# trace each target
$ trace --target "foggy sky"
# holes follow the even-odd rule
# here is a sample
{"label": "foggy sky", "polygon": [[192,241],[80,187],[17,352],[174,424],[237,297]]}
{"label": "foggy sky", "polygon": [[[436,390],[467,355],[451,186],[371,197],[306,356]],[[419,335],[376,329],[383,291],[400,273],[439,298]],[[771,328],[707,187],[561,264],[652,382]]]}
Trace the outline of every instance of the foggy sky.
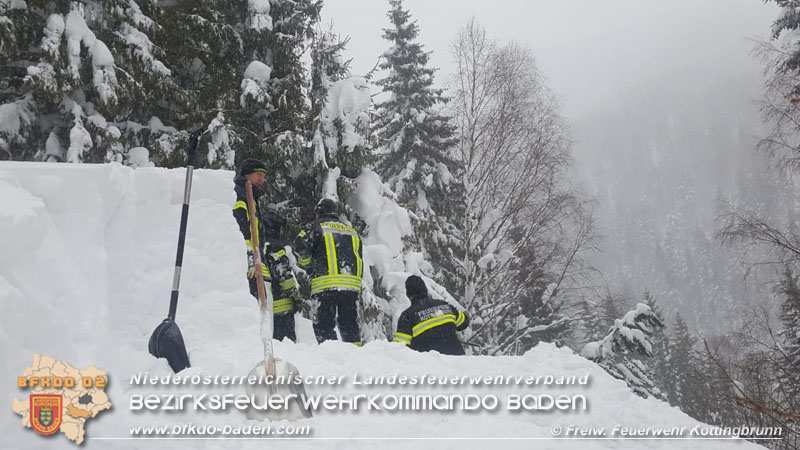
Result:
{"label": "foggy sky", "polygon": [[[515,40],[531,48],[551,87],[560,98],[565,115],[574,118],[601,111],[635,87],[649,84],[657,91],[660,85],[684,86],[689,94],[712,84],[721,77],[740,77],[750,79],[755,92],[759,87],[760,66],[749,54],[753,46],[749,39],[765,35],[779,11],[776,6],[756,0],[673,0],[656,2],[651,0],[550,0],[544,1],[406,0],[405,4],[421,28],[420,42],[432,53],[432,64],[440,68],[436,83],[441,83],[452,68],[449,45],[459,28],[474,15],[490,35],[502,41]],[[382,29],[388,27],[388,2],[379,0],[325,0],[323,12],[323,24],[333,20],[335,30],[352,37],[346,55],[353,58],[353,74],[360,75],[373,68],[378,57],[389,45],[381,37]]]}
{"label": "foggy sky", "polygon": [[[515,41],[531,48],[546,82],[560,100],[561,112],[570,124],[576,181],[597,203],[595,214],[603,240],[601,252],[592,258],[592,264],[604,274],[602,283],[634,300],[646,289],[657,297],[669,316],[679,309],[693,327],[706,324],[705,332],[717,333],[735,326],[721,311],[731,311],[730,305],[760,300],[759,292],[747,291],[738,267],[717,270],[713,276],[664,277],[669,273],[685,272],[698,254],[697,232],[713,239],[716,196],[738,195],[743,179],[770,180],[759,165],[753,148],[763,130],[756,102],[762,94],[762,64],[751,55],[755,39],[767,37],[779,8],[758,0],[556,0],[542,1],[404,0],[421,29],[419,40],[432,53],[431,64],[440,69],[435,80],[441,87],[453,69],[449,47],[458,30],[473,16],[500,42]],[[372,69],[389,44],[380,35],[388,25],[388,0],[326,0],[322,18],[326,25],[333,18],[335,31],[352,37],[345,56],[353,58],[352,73],[360,76]],[[709,243],[713,256],[699,260],[699,268],[715,267],[730,259],[721,247]],[[666,248],[671,255],[690,255],[689,262],[677,257],[659,263],[657,250]],[[773,197],[775,191],[759,185],[744,191],[757,191]],[[681,232],[676,238],[668,237],[676,230]]]}

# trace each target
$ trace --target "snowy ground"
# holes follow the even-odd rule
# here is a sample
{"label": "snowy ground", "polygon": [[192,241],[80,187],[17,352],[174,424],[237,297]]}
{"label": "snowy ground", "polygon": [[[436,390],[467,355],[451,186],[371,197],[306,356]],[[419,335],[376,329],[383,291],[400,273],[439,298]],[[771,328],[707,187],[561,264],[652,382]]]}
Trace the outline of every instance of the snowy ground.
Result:
{"label": "snowy ground", "polygon": [[[496,411],[456,412],[317,411],[315,418],[296,423],[312,427],[312,439],[264,440],[101,440],[96,438],[128,438],[130,426],[187,424],[202,425],[251,425],[240,412],[130,412],[130,394],[202,393],[202,389],[163,387],[130,387],[130,376],[142,372],[158,376],[172,374],[165,360],[153,359],[147,351],[147,338],[167,313],[184,180],[184,170],[130,169],[117,165],[91,165],[0,163],[0,347],[4,361],[0,370],[0,405],[6,405],[2,418],[0,449],[73,448],[74,444],[58,434],[47,439],[21,426],[20,417],[11,411],[12,397],[25,398],[29,393],[16,389],[16,378],[31,363],[33,353],[46,354],[79,368],[94,365],[110,374],[108,392],[114,408],[91,420],[86,427],[88,448],[262,448],[267,445],[284,448],[484,448],[488,446],[547,449],[650,448],[744,449],[757,447],[742,440],[579,440],[551,439],[553,426],[614,427],[694,427],[699,423],[661,401],[639,399],[595,365],[569,351],[544,344],[520,357],[448,357],[435,354],[417,354],[395,343],[372,342],[359,349],[339,342],[315,345],[308,321],[300,320],[300,343],[276,343],[276,355],[295,364],[303,375],[344,375],[347,382],[335,386],[308,385],[309,394],[355,395],[432,393],[494,395],[502,401]],[[193,367],[180,375],[245,375],[261,358],[257,307],[247,291],[242,239],[230,213],[234,198],[231,172],[196,170],[195,174],[177,320],[183,333]],[[447,376],[514,375],[590,375],[590,385],[569,387],[535,386],[362,387],[351,383],[356,372],[361,376],[398,374]],[[589,402],[589,411],[508,412],[504,398],[514,394],[584,394]],[[244,394],[244,389],[236,387],[221,391]]]}

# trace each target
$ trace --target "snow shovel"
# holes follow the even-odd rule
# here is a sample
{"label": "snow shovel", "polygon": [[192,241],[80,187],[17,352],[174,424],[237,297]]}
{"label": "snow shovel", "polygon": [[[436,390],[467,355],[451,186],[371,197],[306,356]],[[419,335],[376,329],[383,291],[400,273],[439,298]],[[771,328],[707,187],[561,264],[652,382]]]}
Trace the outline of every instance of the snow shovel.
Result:
{"label": "snow shovel", "polygon": [[[193,169],[193,165],[187,165],[186,172],[184,195],[181,217],[178,245],[168,317],[158,325],[152,334],[149,341],[149,352],[157,358],[166,358],[172,370],[176,373],[190,366],[190,362],[186,350],[183,338],[179,328],[175,321],[178,299],[180,278],[188,215]],[[187,153],[188,159],[191,162],[202,130],[196,130],[190,137]]]}
{"label": "snow shovel", "polygon": [[266,399],[274,398],[286,399],[290,394],[295,397],[287,403],[282,403],[288,408],[274,409],[257,409],[251,406],[246,410],[247,419],[264,420],[295,420],[312,417],[312,412],[304,406],[302,400],[307,395],[298,370],[294,365],[288,362],[274,358],[272,341],[274,328],[273,319],[273,299],[271,293],[267,292],[261,272],[261,255],[259,238],[255,213],[255,205],[252,184],[246,181],[246,191],[251,235],[256,273],[256,281],[260,310],[261,322],[260,331],[265,357],[264,361],[260,362],[249,372],[248,378],[255,377],[262,382],[258,384],[246,384],[246,390],[249,397],[257,399],[255,403],[260,405],[264,404]]}

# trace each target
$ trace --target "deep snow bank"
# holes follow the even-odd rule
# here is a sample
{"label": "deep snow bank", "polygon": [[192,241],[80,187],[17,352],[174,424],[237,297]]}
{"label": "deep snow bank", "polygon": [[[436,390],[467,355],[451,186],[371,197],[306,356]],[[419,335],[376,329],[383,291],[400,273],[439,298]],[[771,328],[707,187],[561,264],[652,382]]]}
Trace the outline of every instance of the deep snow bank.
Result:
{"label": "deep snow bank", "polygon": [[[46,354],[79,368],[94,365],[110,374],[109,395],[114,407],[87,424],[88,448],[140,448],[146,442],[131,440],[100,440],[92,438],[128,438],[130,426],[186,424],[223,426],[249,424],[241,412],[130,412],[129,394],[203,393],[204,388],[132,387],[129,379],[139,372],[159,376],[171,373],[165,360],[157,360],[146,353],[149,334],[167,314],[185,171],[145,168],[133,170],[117,165],[89,165],[0,163],[0,349],[5,360],[0,368],[0,404],[4,409],[1,448],[75,448],[60,434],[48,440],[21,426],[19,417],[11,411],[12,397],[25,398],[29,392],[16,389],[16,377],[31,363],[33,353]],[[629,392],[624,383],[608,376],[595,365],[569,351],[544,344],[520,357],[447,357],[436,354],[418,354],[394,343],[372,342],[359,349],[336,341],[316,346],[307,321],[301,320],[300,343],[276,343],[276,354],[294,363],[304,375],[346,376],[342,385],[308,385],[309,394],[472,394],[497,396],[501,403],[496,412],[318,411],[315,418],[300,423],[312,426],[312,440],[227,440],[147,441],[148,448],[261,448],[265,447],[322,448],[380,447],[385,448],[482,448],[500,443],[513,448],[704,448],[756,448],[744,441],[693,441],[549,440],[552,426],[633,427],[695,427],[697,422],[660,401],[640,399]],[[244,375],[260,360],[257,307],[246,289],[243,244],[230,212],[234,200],[231,171],[195,171],[177,321],[183,332],[193,366],[180,375]],[[360,376],[375,375],[496,376],[589,375],[591,382],[587,387],[498,386],[378,387],[357,386],[352,382],[356,371]],[[584,394],[589,402],[588,412],[507,412],[504,399],[511,394]],[[373,440],[372,438],[538,438],[543,440]],[[244,393],[243,388],[230,388],[225,392]]]}

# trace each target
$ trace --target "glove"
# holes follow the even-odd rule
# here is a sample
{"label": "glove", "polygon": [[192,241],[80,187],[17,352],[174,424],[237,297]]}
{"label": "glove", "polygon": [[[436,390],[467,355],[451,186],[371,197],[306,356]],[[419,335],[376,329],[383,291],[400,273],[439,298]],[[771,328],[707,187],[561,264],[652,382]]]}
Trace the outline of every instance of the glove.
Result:
{"label": "glove", "polygon": [[254,255],[252,251],[248,250],[247,253],[248,268],[247,273],[247,278],[250,279],[254,278],[256,273],[256,269],[255,264]]}
{"label": "glove", "polygon": [[293,289],[291,293],[289,295],[290,300],[291,298],[294,313],[300,312],[302,309],[302,299],[297,289]]}

